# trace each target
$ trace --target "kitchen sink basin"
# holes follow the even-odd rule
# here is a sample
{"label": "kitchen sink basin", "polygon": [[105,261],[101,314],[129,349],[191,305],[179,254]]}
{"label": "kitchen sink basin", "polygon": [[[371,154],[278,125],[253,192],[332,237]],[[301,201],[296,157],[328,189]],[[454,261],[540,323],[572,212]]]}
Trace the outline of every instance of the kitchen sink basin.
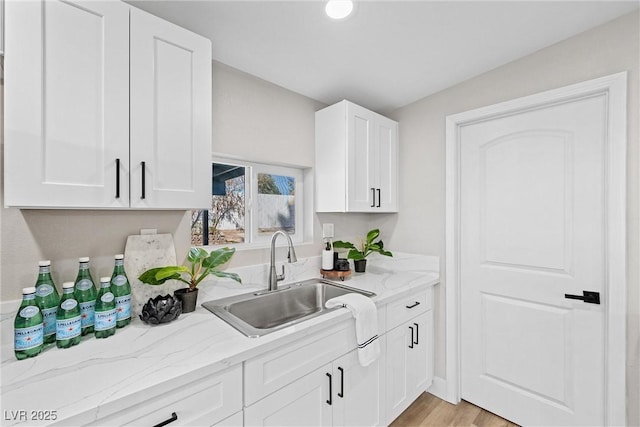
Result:
{"label": "kitchen sink basin", "polygon": [[324,304],[329,299],[349,293],[357,293],[370,297],[376,296],[372,293],[319,279],[311,279],[303,282],[283,286],[277,290],[248,293],[203,303],[202,306],[216,315],[244,334],[250,337],[258,337],[321,315],[337,308],[327,309]]}

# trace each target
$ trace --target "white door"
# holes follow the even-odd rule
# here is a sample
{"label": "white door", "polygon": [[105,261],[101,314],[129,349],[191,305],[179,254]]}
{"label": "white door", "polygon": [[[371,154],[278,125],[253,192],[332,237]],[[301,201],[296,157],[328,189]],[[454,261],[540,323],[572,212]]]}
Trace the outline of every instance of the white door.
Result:
{"label": "white door", "polygon": [[327,364],[245,408],[244,413],[244,424],[250,426],[330,426],[332,422],[332,405],[334,397],[329,392],[331,364]]}
{"label": "white door", "polygon": [[460,261],[461,307],[461,397],[521,425],[604,425],[604,353],[604,306],[566,298],[565,294],[583,296],[583,291],[598,292],[602,299],[606,275],[606,181],[607,95],[598,94],[463,126],[460,132]]}
{"label": "white door", "polygon": [[209,40],[161,19],[136,9],[131,9],[131,66],[130,70],[131,86],[131,206],[139,208],[210,208],[211,199],[211,45]]}
{"label": "white door", "polygon": [[376,212],[397,212],[397,185],[398,143],[397,139],[398,135],[398,123],[382,116],[378,116],[376,122],[376,159],[374,163],[377,173],[375,201]]}
{"label": "white door", "polygon": [[375,210],[374,198],[376,187],[374,180],[374,169],[375,117],[375,113],[352,103],[347,103],[347,160],[347,180],[348,184],[347,193],[347,210],[353,212],[366,212]]}
{"label": "white door", "polygon": [[[360,365],[356,349],[334,361],[332,377],[333,383],[333,426],[385,426],[384,395],[385,389],[383,385],[385,360],[383,355],[366,367]],[[384,348],[384,337],[380,337],[380,345]]]}
{"label": "white door", "polygon": [[128,206],[129,124],[129,8],[125,3],[108,1],[12,1],[6,2],[6,81],[10,83],[5,86],[5,202],[6,206],[49,207],[119,208]]}

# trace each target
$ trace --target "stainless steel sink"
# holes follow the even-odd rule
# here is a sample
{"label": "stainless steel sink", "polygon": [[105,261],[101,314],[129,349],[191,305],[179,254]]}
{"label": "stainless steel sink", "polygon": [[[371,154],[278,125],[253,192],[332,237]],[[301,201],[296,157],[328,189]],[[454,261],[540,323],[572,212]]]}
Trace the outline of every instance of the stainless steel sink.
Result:
{"label": "stainless steel sink", "polygon": [[312,279],[291,285],[285,285],[274,291],[266,291],[249,293],[203,303],[202,306],[216,315],[249,337],[258,337],[321,315],[335,309],[325,309],[325,302],[332,298],[349,293],[359,293],[369,297],[376,296],[372,293],[319,279]]}

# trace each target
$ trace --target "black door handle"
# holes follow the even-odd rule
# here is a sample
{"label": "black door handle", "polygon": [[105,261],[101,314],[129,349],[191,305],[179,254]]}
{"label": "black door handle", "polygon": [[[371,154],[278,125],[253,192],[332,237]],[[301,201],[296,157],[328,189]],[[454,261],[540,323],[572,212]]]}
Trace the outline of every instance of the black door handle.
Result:
{"label": "black door handle", "polygon": [[565,294],[565,298],[570,299],[582,300],[583,302],[587,303],[596,304],[600,305],[600,296],[599,292],[589,291],[583,291],[583,296],[577,295]]}
{"label": "black door handle", "polygon": [[418,306],[419,304],[420,306],[420,302],[416,301],[415,303],[409,306],[406,306],[407,309],[411,309]]}
{"label": "black door handle", "polygon": [[341,391],[338,393],[337,394],[340,398],[344,398],[344,372],[343,368],[339,367],[338,368],[339,372],[340,370],[341,376]]}
{"label": "black door handle", "polygon": [[142,161],[141,164],[142,171],[141,182],[141,199],[145,199],[146,181],[145,183],[146,175],[146,162]]}
{"label": "black door handle", "polygon": [[325,402],[329,405],[332,405],[332,377],[330,373],[326,373],[327,377],[328,375],[329,383],[329,399]]}
{"label": "black door handle", "polygon": [[419,325],[416,323],[414,323],[415,329],[416,327],[416,332],[415,336],[416,338],[414,344],[417,345],[419,344]]}
{"label": "black door handle", "polygon": [[120,159],[118,158],[116,158],[116,193],[115,198],[120,198]]}
{"label": "black door handle", "polygon": [[409,346],[409,348],[413,349],[414,347],[414,328],[411,326],[409,326],[409,328],[411,331],[411,342]]}
{"label": "black door handle", "polygon": [[377,191],[378,197],[378,202],[376,206],[377,207],[381,207],[381,191],[378,187]]}
{"label": "black door handle", "polygon": [[178,418],[177,414],[174,412],[173,411],[170,418],[160,423],[155,425],[154,427],[163,427],[177,420]]}

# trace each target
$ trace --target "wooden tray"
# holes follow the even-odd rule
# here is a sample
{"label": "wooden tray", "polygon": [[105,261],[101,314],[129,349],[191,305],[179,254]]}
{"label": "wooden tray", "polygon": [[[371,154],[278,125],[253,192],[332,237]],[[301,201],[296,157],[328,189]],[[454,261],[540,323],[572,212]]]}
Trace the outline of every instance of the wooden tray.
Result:
{"label": "wooden tray", "polygon": [[320,272],[323,278],[334,280],[339,279],[343,281],[348,277],[351,275],[351,270],[344,271],[334,270],[325,270],[321,269]]}

